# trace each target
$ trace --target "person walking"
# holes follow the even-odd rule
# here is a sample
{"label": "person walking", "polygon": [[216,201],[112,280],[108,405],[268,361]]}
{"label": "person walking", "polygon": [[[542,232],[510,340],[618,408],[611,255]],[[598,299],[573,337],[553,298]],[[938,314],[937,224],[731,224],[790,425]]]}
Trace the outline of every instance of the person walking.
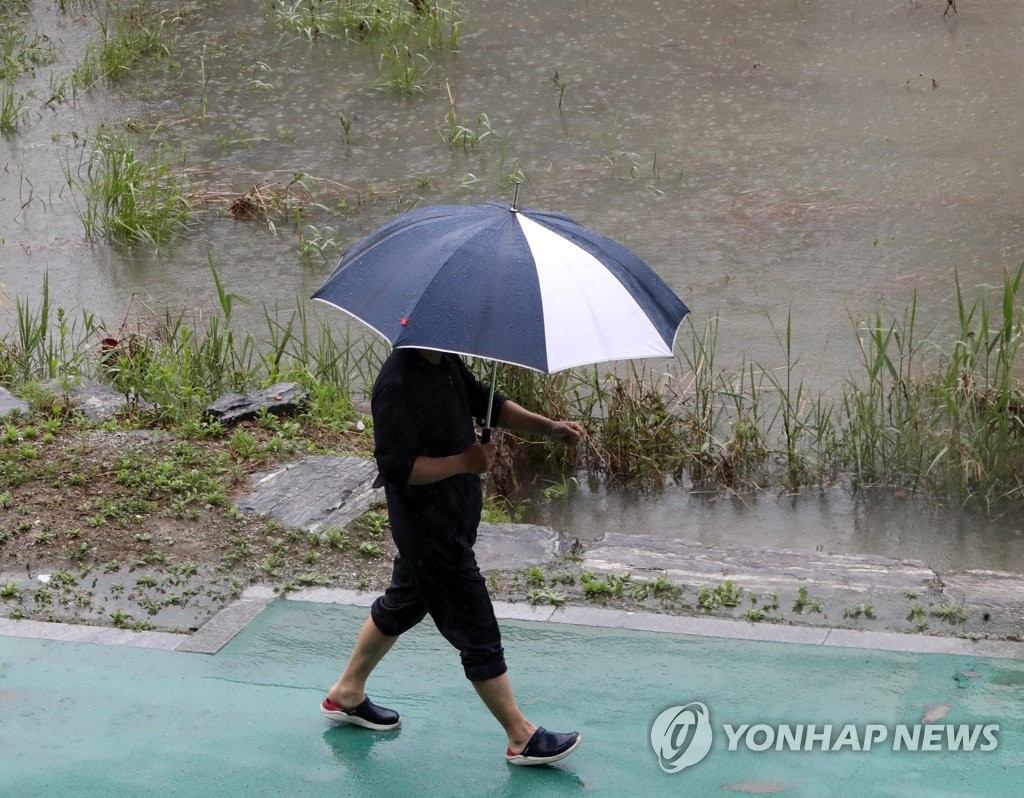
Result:
{"label": "person walking", "polygon": [[[391,529],[397,550],[390,585],[374,602],[343,672],[322,702],[321,711],[329,720],[376,730],[393,730],[400,726],[399,712],[375,705],[364,692],[368,678],[399,637],[429,615],[442,635],[459,651],[464,672],[485,705],[506,732],[506,760],[513,765],[539,765],[558,761],[573,752],[583,740],[579,732],[556,733],[535,725],[523,715],[514,697],[492,603],[473,551],[482,510],[481,475],[488,473],[495,459],[495,444],[478,442],[473,420],[486,418],[491,390],[473,376],[458,355],[434,350],[402,348],[388,356],[374,384],[371,403],[378,470],[377,486],[384,486]],[[536,434],[570,446],[578,441],[584,430],[577,422],[553,421],[495,393],[490,410],[499,427]]]}

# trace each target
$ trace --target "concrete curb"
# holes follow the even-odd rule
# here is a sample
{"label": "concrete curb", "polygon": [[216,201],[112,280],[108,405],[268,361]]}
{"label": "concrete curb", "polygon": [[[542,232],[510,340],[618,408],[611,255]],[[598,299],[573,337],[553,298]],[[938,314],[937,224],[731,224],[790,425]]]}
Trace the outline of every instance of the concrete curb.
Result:
{"label": "concrete curb", "polygon": [[[823,627],[790,626],[766,623],[753,623],[736,620],[668,615],[592,607],[568,606],[558,608],[494,601],[494,609],[499,619],[589,626],[730,639],[829,646],[841,648],[856,648],[915,653],[931,653],[1018,659],[1024,659],[1024,643],[990,640],[972,641],[968,639]],[[288,594],[288,600],[341,604],[368,607],[377,596],[350,590],[320,588]]]}
{"label": "concrete curb", "polygon": [[0,617],[0,636],[5,636],[79,643],[91,643],[163,650],[174,650],[191,636],[185,634],[151,631],[137,631],[106,627],[27,620],[12,620]]}
{"label": "concrete curb", "polygon": [[[553,607],[494,601],[494,609],[498,619],[665,633],[714,638],[891,651],[915,654],[944,654],[1024,660],[1024,642],[968,639],[828,627],[809,627],[637,612],[606,608],[573,606]],[[223,609],[192,635],[149,631],[133,631],[103,627],[0,618],[0,635],[70,642],[116,645],[191,653],[215,654],[250,623],[278,596],[271,587],[255,586],[245,590],[241,598]],[[343,589],[315,588],[283,595],[284,600],[369,607],[378,595]]]}
{"label": "concrete curb", "polygon": [[242,598],[227,606],[210,619],[195,633],[187,637],[175,650],[192,653],[215,654],[258,616],[275,597],[273,590],[265,587],[256,587],[244,592]]}

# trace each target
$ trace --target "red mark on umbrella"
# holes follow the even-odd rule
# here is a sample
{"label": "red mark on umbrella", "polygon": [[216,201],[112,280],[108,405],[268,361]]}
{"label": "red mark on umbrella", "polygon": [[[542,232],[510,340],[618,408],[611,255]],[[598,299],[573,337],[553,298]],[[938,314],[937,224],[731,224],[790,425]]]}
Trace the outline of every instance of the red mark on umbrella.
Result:
{"label": "red mark on umbrella", "polygon": [[410,320],[406,317],[402,317],[404,318],[401,318],[400,322],[402,326],[408,326]]}

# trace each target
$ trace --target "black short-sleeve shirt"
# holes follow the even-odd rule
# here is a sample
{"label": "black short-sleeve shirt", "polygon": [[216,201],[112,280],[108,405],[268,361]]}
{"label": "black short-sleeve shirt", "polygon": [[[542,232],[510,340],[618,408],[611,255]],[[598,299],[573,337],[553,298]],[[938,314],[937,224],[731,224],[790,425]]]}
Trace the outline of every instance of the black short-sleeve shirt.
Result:
{"label": "black short-sleeve shirt", "polygon": [[[408,481],[415,459],[419,456],[443,457],[461,453],[475,441],[474,418],[481,421],[486,415],[489,388],[475,378],[458,356],[444,353],[436,366],[414,349],[395,349],[384,363],[373,388],[371,406],[374,424],[375,456],[387,497],[390,520],[400,551],[402,538],[409,534],[421,535],[432,529],[467,534],[474,538],[482,507],[482,491],[479,475],[461,474],[427,485],[409,485]],[[497,418],[505,398],[496,393],[491,421]]]}

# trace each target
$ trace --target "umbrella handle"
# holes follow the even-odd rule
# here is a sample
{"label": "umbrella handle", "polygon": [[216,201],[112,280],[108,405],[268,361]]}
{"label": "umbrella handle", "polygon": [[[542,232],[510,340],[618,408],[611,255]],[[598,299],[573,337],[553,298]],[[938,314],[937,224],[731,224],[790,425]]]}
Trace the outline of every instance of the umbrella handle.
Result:
{"label": "umbrella handle", "polygon": [[481,442],[485,444],[490,442],[492,426],[492,410],[495,391],[495,384],[497,376],[497,361],[493,361],[491,377],[489,388],[489,394],[485,424],[481,436]]}

